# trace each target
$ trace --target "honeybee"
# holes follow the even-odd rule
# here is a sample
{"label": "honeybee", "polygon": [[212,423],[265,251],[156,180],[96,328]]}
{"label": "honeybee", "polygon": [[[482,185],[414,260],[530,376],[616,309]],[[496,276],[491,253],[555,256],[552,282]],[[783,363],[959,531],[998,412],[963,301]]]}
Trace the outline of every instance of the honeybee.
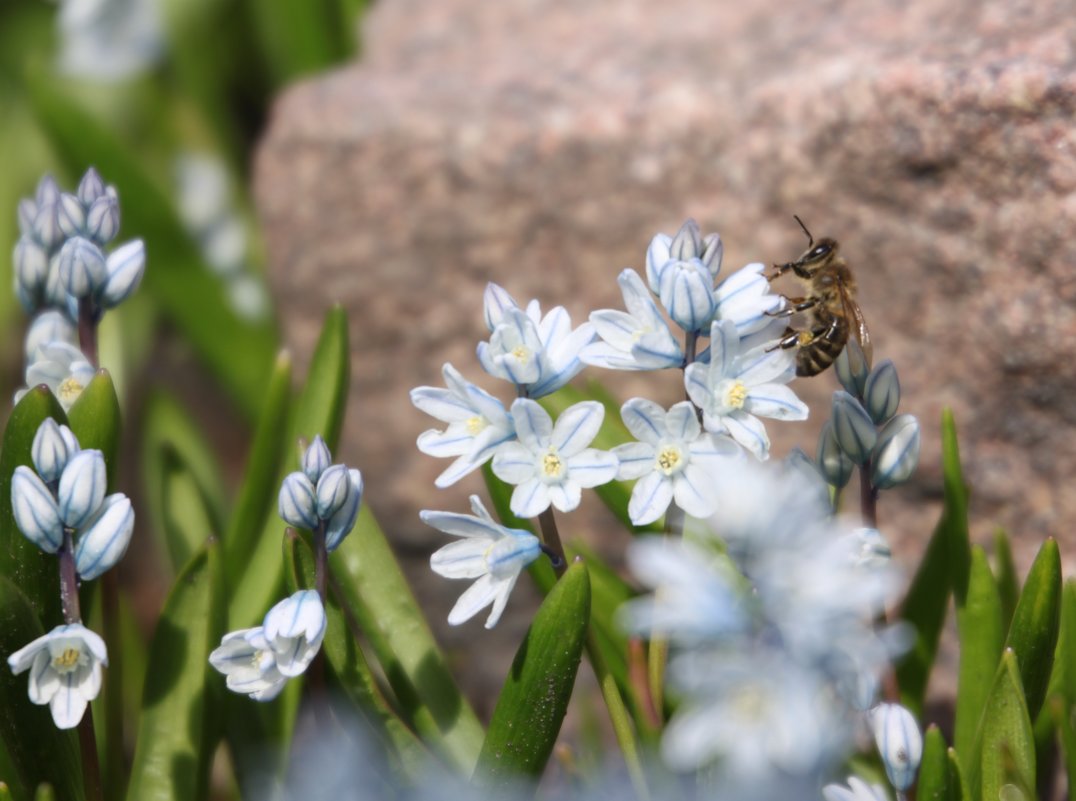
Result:
{"label": "honeybee", "polygon": [[770,314],[776,317],[788,317],[802,312],[807,314],[807,327],[799,330],[789,326],[780,340],[771,349],[796,347],[797,376],[815,376],[833,364],[847,343],[850,333],[854,333],[870,365],[872,349],[869,332],[861,309],[854,299],[856,284],[850,268],[838,253],[839,245],[833,238],[822,238],[817,243],[799,216],[794,216],[809,240],[808,248],[797,260],[774,266],[775,271],[767,278],[771,281],[790,270],[806,285],[807,294],[803,297],[786,297],[786,308]]}

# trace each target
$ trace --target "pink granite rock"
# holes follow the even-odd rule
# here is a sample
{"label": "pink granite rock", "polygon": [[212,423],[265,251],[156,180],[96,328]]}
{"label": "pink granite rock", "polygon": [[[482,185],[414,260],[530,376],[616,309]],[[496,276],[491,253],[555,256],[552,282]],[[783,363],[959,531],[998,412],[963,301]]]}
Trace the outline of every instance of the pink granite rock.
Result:
{"label": "pink granite rock", "polygon": [[[922,468],[911,485],[885,495],[881,503],[882,526],[915,554],[937,518],[940,494],[938,421],[943,406],[954,407],[973,496],[973,538],[983,542],[998,523],[1016,534],[1024,567],[1045,535],[1060,536],[1071,567],[1076,551],[1076,373],[1076,41],[1069,3],[913,0],[905,3],[718,3],[695,0],[599,2],[595,0],[440,0],[384,0],[369,12],[362,62],[295,87],[279,100],[255,166],[256,191],[287,335],[301,361],[309,357],[325,305],[339,301],[351,311],[354,383],[343,455],[363,467],[371,504],[398,541],[427,554],[437,540],[416,519],[419,507],[463,509],[463,495],[480,487],[478,479],[455,491],[434,491],[431,481],[446,464],[418,454],[412,442],[432,422],[409,406],[408,388],[440,382],[440,365],[449,360],[473,380],[509,399],[508,388],[481,374],[473,349],[482,336],[481,292],[494,279],[518,298],[566,305],[577,323],[593,308],[621,305],[614,277],[625,266],[642,267],[647,242],[656,231],[672,232],[689,215],[724,236],[726,272],[748,261],[786,261],[805,246],[794,212],[819,235],[837,237],[857,275],[878,358],[893,357],[901,373],[905,411],[919,415],[924,427]],[[831,373],[794,385],[813,408],[812,421],[776,430],[775,453],[802,442],[810,452],[836,382]],[[639,376],[617,377],[616,388],[672,403],[682,391],[670,373],[659,390]]]}

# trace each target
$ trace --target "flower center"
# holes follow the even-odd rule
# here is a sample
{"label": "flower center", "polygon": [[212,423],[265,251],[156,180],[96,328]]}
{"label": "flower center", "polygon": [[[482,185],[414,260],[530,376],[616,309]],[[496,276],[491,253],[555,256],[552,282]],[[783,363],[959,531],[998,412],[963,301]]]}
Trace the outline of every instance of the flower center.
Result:
{"label": "flower center", "polygon": [[62,404],[66,407],[74,403],[85,387],[74,377],[70,376],[63,381],[59,386],[57,390],[58,397]]}
{"label": "flower center", "polygon": [[734,409],[742,409],[745,403],[748,392],[748,389],[743,382],[737,380],[728,387],[724,395],[724,402],[727,407]]}
{"label": "flower center", "polygon": [[511,354],[515,359],[521,362],[524,362],[528,360],[530,356],[530,350],[521,344],[512,349]]}
{"label": "flower center", "polygon": [[669,476],[677,472],[682,468],[684,461],[683,453],[680,448],[674,445],[665,445],[658,453],[656,459],[658,469],[667,476]]}
{"label": "flower center", "polygon": [[465,421],[465,426],[468,434],[472,436],[476,436],[488,426],[488,422],[482,415],[473,415]]}
{"label": "flower center", "polygon": [[556,452],[551,450],[542,457],[542,476],[546,481],[560,479],[565,471],[564,463]]}
{"label": "flower center", "polygon": [[52,660],[52,666],[59,674],[66,674],[71,672],[80,665],[81,657],[81,653],[79,649],[70,647],[64,649],[61,653],[54,656]]}

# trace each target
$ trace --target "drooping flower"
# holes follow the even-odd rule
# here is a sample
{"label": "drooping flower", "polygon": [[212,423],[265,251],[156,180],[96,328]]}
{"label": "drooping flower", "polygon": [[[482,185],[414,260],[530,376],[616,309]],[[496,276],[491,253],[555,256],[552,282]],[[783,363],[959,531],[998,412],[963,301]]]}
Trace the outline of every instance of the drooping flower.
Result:
{"label": "drooping flower", "polygon": [[101,686],[102,665],[108,665],[106,645],[100,636],[78,623],[59,626],[12,654],[7,660],[11,670],[16,675],[29,670],[29,699],[35,704],[43,705],[48,704],[55,724],[59,729],[69,729],[78,725],[89,702],[96,698]]}
{"label": "drooping flower", "polygon": [[548,413],[538,403],[526,398],[519,398],[512,404],[511,411],[518,439],[503,445],[494,456],[492,469],[499,479],[516,485],[510,503],[513,513],[524,518],[537,516],[551,505],[564,512],[574,510],[581,502],[581,489],[598,486],[614,479],[618,468],[618,458],[612,453],[587,447],[598,433],[605,411],[600,403],[592,401],[579,402],[565,410],[554,425]]}
{"label": "drooping flower", "polygon": [[652,370],[682,366],[684,355],[680,346],[642,280],[635,270],[625,269],[618,278],[627,311],[607,309],[591,312],[590,319],[600,340],[586,346],[580,355],[584,363],[609,369],[630,370]]}
{"label": "drooping flower", "polygon": [[412,389],[410,395],[412,403],[422,411],[448,424],[444,430],[430,429],[419,436],[417,444],[420,451],[434,457],[458,457],[435,481],[435,485],[442,488],[453,484],[479,467],[490,459],[498,447],[516,436],[512,420],[503,404],[491,395],[468,381],[450,364],[446,363],[442,368],[446,389],[425,386]]}
{"label": "drooping flower", "polygon": [[297,676],[304,672],[318,652],[326,630],[327,622],[322,602],[318,593],[312,590],[301,590],[272,607],[263,620],[264,637],[275,655],[276,668],[282,676],[289,678]]}
{"label": "drooping flower", "polygon": [[556,307],[543,317],[538,302],[532,299],[524,312],[500,286],[490,283],[485,296],[485,317],[491,328],[491,339],[477,346],[477,355],[482,366],[490,375],[510,381],[532,398],[544,397],[567,384],[585,366],[579,357],[583,348],[592,342],[595,336],[594,326],[588,322],[573,330],[568,312],[562,307]]}
{"label": "drooping flower", "polygon": [[690,398],[703,412],[705,429],[714,433],[727,433],[759,459],[768,458],[769,438],[759,417],[787,420],[802,420],[807,418],[808,409],[785,384],[795,377],[795,363],[793,353],[760,345],[744,352],[734,322],[726,320],[712,323],[709,363],[694,362],[685,370],[685,385]]}
{"label": "drooping flower", "polygon": [[731,460],[743,453],[730,439],[703,431],[692,403],[685,401],[675,405],[666,412],[658,403],[635,397],[622,406],[621,415],[626,426],[638,441],[618,446],[612,450],[620,464],[617,475],[618,480],[637,480],[628,507],[629,515],[634,525],[645,525],[660,518],[673,500],[686,512],[696,518],[713,514],[715,497],[709,489],[721,471],[729,468]]}
{"label": "drooping flower", "polygon": [[425,523],[447,534],[462,538],[434,552],[430,560],[431,569],[447,578],[477,579],[460,597],[449,614],[448,623],[458,625],[470,619],[492,603],[493,607],[485,625],[487,629],[494,627],[500,618],[521,571],[541,554],[539,539],[528,532],[503,526],[494,521],[477,496],[471,496],[472,515],[424,510],[419,515]]}
{"label": "drooping flower", "polygon": [[257,701],[269,701],[277,697],[287,682],[287,678],[281,674],[277,667],[275,654],[265,636],[263,626],[229,632],[222,637],[221,645],[210,654],[209,661],[214,668],[226,676],[226,686],[233,692],[244,694]]}

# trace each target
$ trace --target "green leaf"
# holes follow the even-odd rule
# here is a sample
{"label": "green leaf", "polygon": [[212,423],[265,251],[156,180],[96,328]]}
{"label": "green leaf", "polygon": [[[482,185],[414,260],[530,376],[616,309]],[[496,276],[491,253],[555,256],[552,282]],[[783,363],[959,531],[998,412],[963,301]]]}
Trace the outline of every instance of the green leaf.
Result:
{"label": "green leaf", "polygon": [[149,501],[145,506],[163,553],[168,555],[174,576],[202,546],[209,535],[218,536],[223,528],[224,500],[223,481],[219,465],[199,426],[176,399],[164,392],[156,392],[146,401],[141,441],[141,463],[145,490]]}
{"label": "green leaf", "polygon": [[[31,704],[28,695],[28,677],[26,673],[16,676],[4,665],[0,672],[0,730],[8,757],[15,766],[23,787],[35,787],[42,782],[49,782],[62,789],[64,798],[84,799],[77,736],[74,730],[61,731],[55,727],[48,707]],[[0,653],[10,655],[45,633],[30,602],[13,580],[0,575]]]}
{"label": "green leaf", "polygon": [[516,655],[494,711],[474,776],[474,781],[493,790],[514,790],[522,778],[535,779],[542,773],[557,739],[573,688],[585,641],[590,614],[590,580],[585,566],[581,561],[573,564],[556,584],[539,609]]}
{"label": "green leaf", "polygon": [[279,433],[287,428],[287,417],[291,404],[291,381],[292,361],[288,351],[282,351],[277,356],[249,453],[242,483],[223,543],[229,586],[237,584],[245,564],[257,547],[258,537],[266,527],[267,519],[274,513],[279,489],[278,477],[281,460],[286,447]]}
{"label": "green leaf", "polygon": [[[1001,791],[1006,784],[1015,784],[1021,789],[1034,787],[1035,777],[1034,736],[1023,692],[1017,659],[1013,650],[1005,650],[991,692],[983,712],[982,722],[968,773],[972,798],[993,799],[1002,798]],[[1033,798],[1033,791],[1024,797]]]}
{"label": "green leaf", "polygon": [[251,322],[240,317],[229,302],[224,285],[205,263],[196,244],[183,228],[167,195],[162,192],[133,156],[132,151],[51,80],[39,76],[29,82],[29,96],[41,126],[70,175],[81,175],[88,165],[95,165],[106,181],[115,185],[121,198],[124,238],[141,238],[146,242],[147,266],[142,286],[183,333],[247,416],[253,417],[260,407],[277,337],[272,321]]}
{"label": "green leaf", "polygon": [[449,764],[467,775],[473,770],[484,736],[482,727],[466,698],[460,693],[384,534],[365,505],[354,529],[329,558],[334,591],[340,595],[343,606],[354,614],[405,713],[423,737]]}
{"label": "green leaf", "polygon": [[994,563],[1005,630],[1009,628],[1020,591],[1019,581],[1016,571],[1009,538],[1004,530],[999,529],[995,532],[994,543]]}
{"label": "green leaf", "polygon": [[1047,693],[1051,696],[1058,694],[1064,696],[1070,704],[1076,704],[1076,578],[1069,578],[1065,583],[1062,591],[1060,627],[1053,672]]}
{"label": "green leaf", "polygon": [[960,659],[954,740],[957,754],[971,754],[985,702],[990,692],[1003,647],[1002,611],[996,583],[982,547],[974,546],[971,552],[971,564],[968,591],[965,606],[957,611],[957,622],[960,640]]}
{"label": "green leaf", "polygon": [[1037,716],[1043,702],[1051,672],[1060,627],[1061,567],[1059,551],[1056,541],[1051,538],[1044,542],[1030,570],[1015,610],[1005,646],[1013,650],[1018,660],[1025,697],[1029,713],[1032,717]]}
{"label": "green leaf", "polygon": [[264,61],[271,71],[276,87],[300,76],[320,71],[348,57],[355,50],[355,43],[351,29],[355,23],[342,24],[333,0],[249,0],[248,6],[263,54]]}
{"label": "green leaf", "polygon": [[22,534],[15,522],[11,501],[11,482],[16,467],[23,464],[32,467],[31,452],[32,442],[39,426],[46,418],[51,417],[61,424],[67,424],[67,419],[57,400],[47,388],[41,385],[30,389],[13,410],[4,431],[2,451],[0,451],[0,576],[10,578],[29,602],[37,619],[50,629],[62,622],[56,557],[42,551]]}
{"label": "green leaf", "polygon": [[11,791],[6,783],[0,780],[0,801],[15,801]]}
{"label": "green leaf", "polygon": [[1069,798],[1073,798],[1073,792],[1076,788],[1076,704],[1066,700],[1063,696],[1050,696],[1044,711],[1048,712],[1057,731],[1060,742],[1063,761],[1069,789]]}
{"label": "green leaf", "polygon": [[83,449],[96,449],[102,451],[106,463],[109,490],[116,487],[117,460],[121,431],[121,415],[119,402],[109,371],[101,369],[84,389],[68,412],[68,424]]}
{"label": "green leaf", "polygon": [[[329,592],[325,608],[327,626],[321,649],[340,690],[349,698],[377,736],[382,739],[388,756],[398,763],[397,767],[406,775],[419,776],[428,765],[428,755],[422,744],[396,714],[382,693],[368,663],[335,592]],[[297,534],[291,532],[285,542],[286,576],[289,592],[313,588],[315,575],[314,555],[308,543]],[[314,698],[314,703],[325,703],[327,698]],[[319,665],[313,664],[309,671],[316,671]]]}
{"label": "green leaf", "polygon": [[953,792],[952,799],[955,801],[970,801],[970,793],[967,784],[964,771],[954,748],[950,747],[947,752],[947,756],[952,784]]}
{"label": "green leaf", "polygon": [[224,629],[223,612],[223,575],[218,542],[210,541],[181,572],[165,604],[153,636],[144,685],[141,717],[127,798],[131,801],[153,801],[157,799],[205,799],[208,793],[208,775],[217,738],[218,725],[217,712],[225,681],[209,666],[208,655],[218,645]]}
{"label": "green leaf", "polygon": [[42,784],[37,789],[35,796],[35,801],[57,801],[57,797],[55,791],[51,785],[47,784]]}
{"label": "green leaf", "polygon": [[[298,443],[300,438],[309,441],[319,433],[331,449],[335,449],[340,433],[349,385],[349,365],[347,318],[341,307],[337,306],[328,311],[293,418],[285,434],[283,445],[284,460],[273,486],[278,487],[287,473],[298,469],[300,453]],[[245,569],[231,596],[228,621],[231,627],[245,627],[260,621],[279,594],[283,584],[280,551],[284,524],[276,515],[277,502],[275,491],[269,499],[270,510],[265,516],[266,521],[253,551],[245,562]]]}
{"label": "green leaf", "polygon": [[918,778],[917,797],[920,801],[959,801],[959,788],[952,772],[948,756],[948,749],[943,736],[937,726],[932,724],[928,728],[924,736],[924,743]]}
{"label": "green leaf", "polygon": [[967,514],[968,497],[962,474],[955,425],[951,411],[947,409],[942,415],[942,443],[944,500],[943,512],[912,582],[902,607],[902,618],[916,629],[916,643],[896,669],[902,703],[920,718],[927,685],[937,652],[940,634],[945,620],[950,592],[954,594],[958,608],[963,606],[967,591],[970,557]]}

